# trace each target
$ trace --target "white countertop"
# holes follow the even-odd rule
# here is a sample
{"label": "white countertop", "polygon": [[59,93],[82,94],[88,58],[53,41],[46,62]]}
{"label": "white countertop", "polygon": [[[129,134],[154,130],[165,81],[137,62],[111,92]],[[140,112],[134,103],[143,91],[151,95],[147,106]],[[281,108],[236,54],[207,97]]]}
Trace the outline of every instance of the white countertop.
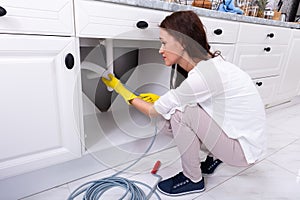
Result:
{"label": "white countertop", "polygon": [[196,7],[188,5],[184,5],[175,3],[170,3],[158,0],[94,0],[96,1],[100,1],[121,4],[131,6],[146,8],[158,10],[168,11],[175,12],[173,11],[186,10],[192,10],[200,16],[201,16],[220,19],[226,20],[243,22],[256,24],[260,24],[281,27],[292,28],[296,29],[300,29],[300,24],[295,23],[278,21],[274,20],[271,20],[255,17],[241,15],[230,13],[220,12],[218,11],[201,8]]}

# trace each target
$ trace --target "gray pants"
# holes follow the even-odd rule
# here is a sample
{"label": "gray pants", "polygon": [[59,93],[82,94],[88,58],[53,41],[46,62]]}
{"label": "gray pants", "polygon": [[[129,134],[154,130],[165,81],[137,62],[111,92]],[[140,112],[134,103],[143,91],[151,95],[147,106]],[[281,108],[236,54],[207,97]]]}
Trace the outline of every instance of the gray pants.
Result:
{"label": "gray pants", "polygon": [[224,163],[235,166],[247,166],[249,165],[246,160],[242,149],[238,140],[230,138],[225,133],[200,106],[195,106],[186,108],[184,112],[176,111],[165,125],[164,131],[172,134],[181,156],[181,161],[184,175],[192,180],[192,181],[197,182],[202,179],[202,175],[200,167],[201,163],[199,151],[203,150],[203,146],[215,157],[223,161]]}

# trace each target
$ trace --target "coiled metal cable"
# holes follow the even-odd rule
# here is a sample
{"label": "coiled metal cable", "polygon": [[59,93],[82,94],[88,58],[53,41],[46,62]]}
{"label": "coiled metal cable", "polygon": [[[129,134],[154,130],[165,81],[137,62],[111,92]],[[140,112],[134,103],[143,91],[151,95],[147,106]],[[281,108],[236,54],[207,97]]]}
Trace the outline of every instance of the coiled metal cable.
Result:
{"label": "coiled metal cable", "polygon": [[[128,180],[128,179],[121,177],[116,176],[124,172],[133,166],[143,158],[149,151],[153,145],[157,135],[157,130],[156,119],[155,120],[155,133],[152,139],[150,144],[146,150],[141,157],[140,157],[134,162],[130,165],[124,169],[109,177],[85,183],[80,186],[71,193],[67,200],[73,200],[81,194],[84,193],[83,200],[98,200],[106,191],[115,187],[124,188],[125,192],[121,198],[120,196],[120,200],[128,196],[130,200],[145,200],[149,199],[154,194],[156,195],[157,199],[161,199],[159,195],[157,194],[156,190],[156,186],[162,177],[156,174],[158,168],[161,162],[156,162],[155,166],[151,172],[154,176],[158,178],[157,183],[152,187],[146,184],[139,181]],[[138,185],[144,186],[150,190],[148,196]]]}

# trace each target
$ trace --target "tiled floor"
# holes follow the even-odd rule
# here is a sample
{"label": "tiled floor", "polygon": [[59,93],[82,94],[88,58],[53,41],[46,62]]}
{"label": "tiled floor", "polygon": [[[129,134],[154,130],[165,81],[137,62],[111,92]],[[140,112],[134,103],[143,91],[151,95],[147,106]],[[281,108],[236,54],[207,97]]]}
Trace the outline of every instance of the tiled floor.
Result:
{"label": "tiled floor", "polygon": [[[216,172],[213,176],[205,178],[206,184],[206,190],[202,193],[170,198],[159,193],[161,199],[177,199],[216,200],[277,200],[300,200],[300,104],[267,113],[267,123],[268,147],[264,159],[252,166],[247,168],[242,168],[232,167],[224,164],[218,168]],[[152,155],[143,159],[138,163],[127,173],[121,175],[132,180],[143,181],[151,186],[156,183],[157,178],[153,177],[149,172],[156,160],[162,160],[162,165],[158,173],[165,178],[171,176],[180,171],[180,162],[176,148],[172,148],[162,152]],[[78,186],[89,181],[98,179],[112,175],[116,172],[111,169],[64,185],[26,198],[26,200],[63,200],[67,198],[71,192],[75,190]],[[118,189],[114,189],[107,192],[102,199],[116,199],[120,198],[123,191]],[[151,199],[157,199],[154,195]],[[144,192],[148,193],[146,188]],[[83,199],[79,197],[75,199]]]}

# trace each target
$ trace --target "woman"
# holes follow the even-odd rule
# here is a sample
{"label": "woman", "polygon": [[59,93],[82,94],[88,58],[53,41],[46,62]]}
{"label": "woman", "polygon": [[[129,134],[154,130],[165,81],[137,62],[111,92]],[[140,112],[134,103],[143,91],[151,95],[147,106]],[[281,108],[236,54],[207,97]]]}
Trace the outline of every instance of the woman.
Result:
{"label": "woman", "polygon": [[236,66],[226,61],[217,53],[211,53],[203,25],[198,16],[193,11],[180,11],[167,16],[160,25],[160,39],[162,44],[159,52],[163,57],[166,67],[177,63],[188,73],[188,77],[176,88],[169,91],[159,98],[154,96],[154,104],[150,103],[149,96],[142,95],[138,97],[129,91],[111,74],[109,80],[102,78],[103,82],[108,86],[114,88],[129,103],[142,112],[150,117],[162,116],[169,121],[174,139],[180,153],[183,171],[178,174],[159,183],[158,188],[162,193],[173,196],[199,192],[205,190],[205,185],[201,170],[199,152],[203,145],[213,155],[229,165],[238,166],[247,166],[255,162],[260,158],[265,147],[264,131],[265,113],[262,101],[250,77]]}

